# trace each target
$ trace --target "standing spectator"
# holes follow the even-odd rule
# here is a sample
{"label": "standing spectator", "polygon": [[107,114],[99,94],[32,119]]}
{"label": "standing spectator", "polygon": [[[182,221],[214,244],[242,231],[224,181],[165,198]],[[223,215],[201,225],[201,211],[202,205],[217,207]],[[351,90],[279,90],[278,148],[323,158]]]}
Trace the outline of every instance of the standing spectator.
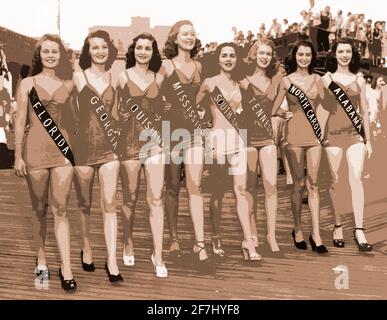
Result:
{"label": "standing spectator", "polygon": [[372,54],[371,49],[373,38],[373,31],[372,20],[370,19],[367,20],[366,29],[366,52],[365,57],[368,57],[372,62]]}
{"label": "standing spectator", "polygon": [[375,66],[377,66],[381,57],[382,51],[382,41],[381,43],[382,36],[381,23],[380,21],[376,21],[374,25],[373,35],[373,39],[371,48],[373,60],[372,63]]}
{"label": "standing spectator", "polygon": [[309,30],[311,19],[311,15],[312,15],[311,11],[307,12],[306,10],[302,10],[300,14],[302,18],[302,20],[300,24],[299,25],[299,29],[301,33],[309,36],[310,34]]}
{"label": "standing spectator", "polygon": [[356,16],[351,13],[348,13],[348,18],[345,23],[344,26],[344,30],[345,36],[353,39],[355,36],[356,26],[356,22],[355,20]]}
{"label": "standing spectator", "polygon": [[282,36],[282,28],[281,24],[277,22],[277,19],[273,19],[273,22],[268,32],[268,37],[274,39],[278,38]]}
{"label": "standing spectator", "polygon": [[320,17],[321,23],[320,23],[317,37],[318,41],[318,51],[329,51],[329,33],[328,31],[330,27],[332,16],[330,12],[330,7],[326,6],[322,12],[321,10]]}
{"label": "standing spectator", "polygon": [[358,17],[357,22],[357,26],[356,30],[355,39],[356,48],[358,49],[362,56],[366,55],[365,54],[366,44],[366,35],[367,27],[365,21],[364,23],[364,18],[365,18],[364,14],[360,14]]}
{"label": "standing spectator", "polygon": [[342,14],[343,14],[342,10],[339,10],[336,17],[335,16],[335,21],[337,29],[336,37],[341,38],[343,33],[344,27],[344,18]]}
{"label": "standing spectator", "polygon": [[283,19],[283,29],[282,27],[283,33],[287,33],[289,28],[289,23],[287,19]]}

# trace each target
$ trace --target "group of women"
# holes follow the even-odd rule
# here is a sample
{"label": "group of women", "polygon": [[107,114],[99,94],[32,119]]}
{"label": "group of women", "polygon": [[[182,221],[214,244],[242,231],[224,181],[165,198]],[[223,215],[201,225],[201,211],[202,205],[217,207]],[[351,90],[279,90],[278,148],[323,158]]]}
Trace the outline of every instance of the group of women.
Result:
{"label": "group of women", "polygon": [[[169,254],[177,258],[182,255],[178,234],[178,204],[183,175],[185,176],[195,240],[193,251],[200,265],[207,266],[209,259],[205,244],[203,195],[201,186],[205,159],[211,159],[210,180],[214,182],[210,211],[213,230],[212,245],[213,253],[222,258],[225,254],[220,232],[222,199],[226,190],[220,181],[227,175],[232,175],[238,216],[243,232],[241,250],[245,261],[259,261],[256,221],[257,195],[256,184],[258,164],[263,181],[267,222],[267,240],[272,252],[280,251],[275,236],[277,208],[277,162],[278,134],[271,121],[273,117],[282,117],[286,122],[282,143],[294,183],[291,193],[291,205],[294,221],[293,239],[297,249],[308,249],[302,233],[301,218],[302,194],[306,184],[313,231],[309,238],[312,249],[322,254],[328,252],[320,237],[319,224],[320,206],[318,176],[321,154],[326,151],[334,179],[331,189],[333,199],[343,154],[349,164],[349,176],[356,227],[354,236],[360,251],[372,251],[363,232],[364,195],[361,178],[365,155],[372,153],[369,130],[364,81],[355,74],[359,65],[358,51],[349,43],[341,39],[333,48],[327,74],[322,78],[312,72],[317,57],[313,47],[308,41],[301,41],[292,50],[287,65],[288,74],[284,76],[279,70],[273,43],[266,39],[258,40],[249,52],[247,68],[239,47],[232,43],[225,43],[219,46],[215,55],[218,72],[209,78],[201,79],[202,65],[194,58],[201,45],[191,21],[182,20],[173,25],[164,48],[165,60],[161,59],[157,43],[153,36],[145,33],[137,36],[126,52],[126,69],[117,77],[112,77],[109,71],[118,54],[107,32],[100,30],[89,34],[85,40],[79,62],[80,71],[73,71],[61,41],[57,36],[45,35],[39,41],[34,55],[32,75],[21,82],[17,97],[15,174],[26,178],[32,202],[32,221],[36,252],[36,275],[50,277],[45,254],[45,241],[48,204],[54,216],[56,237],[62,262],[59,273],[63,289],[70,292],[78,288],[72,273],[70,258],[70,229],[67,209],[71,186],[74,180],[80,213],[82,245],[81,261],[84,271],[94,272],[89,225],[95,170],[98,174],[107,256],[105,270],[111,283],[123,281],[117,265],[116,251],[117,235],[116,195],[118,179],[122,182],[123,263],[128,266],[134,265],[133,226],[142,166],[146,177],[146,194],[154,248],[151,260],[157,277],[167,277],[168,272],[162,258],[164,221],[164,211],[167,217],[170,240]],[[334,246],[344,247],[340,213],[335,210]],[[189,134],[165,143],[163,129],[167,121],[172,134],[182,128]],[[326,127],[319,124],[321,111],[329,113]],[[349,100],[343,105],[342,101],[347,95]],[[350,114],[357,119],[352,122]]]}

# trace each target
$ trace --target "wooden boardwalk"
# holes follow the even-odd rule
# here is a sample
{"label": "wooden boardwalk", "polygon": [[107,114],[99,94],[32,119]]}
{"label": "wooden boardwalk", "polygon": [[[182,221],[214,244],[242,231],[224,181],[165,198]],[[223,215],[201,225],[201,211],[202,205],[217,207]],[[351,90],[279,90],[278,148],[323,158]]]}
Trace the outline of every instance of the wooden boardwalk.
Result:
{"label": "wooden boardwalk", "polygon": [[[136,265],[128,268],[122,264],[122,228],[119,216],[119,234],[117,250],[120,271],[126,281],[119,285],[110,285],[104,269],[106,251],[103,236],[102,215],[98,207],[98,182],[94,187],[94,197],[91,220],[91,235],[96,272],[88,274],[81,269],[80,255],[79,217],[73,189],[70,202],[71,240],[73,273],[78,284],[78,291],[74,294],[67,294],[61,288],[57,271],[60,264],[60,259],[54,235],[53,218],[49,216],[46,249],[51,276],[48,289],[37,289],[34,285],[34,255],[30,215],[30,201],[25,181],[15,176],[12,170],[0,170],[0,299],[387,299],[387,192],[385,185],[387,174],[382,168],[384,155],[376,154],[375,161],[367,163],[366,171],[372,176],[364,181],[366,196],[365,224],[368,239],[376,248],[371,254],[360,254],[352,238],[353,216],[349,209],[343,217],[346,246],[343,250],[334,248],[331,241],[333,218],[327,197],[326,186],[321,190],[321,221],[322,237],[330,252],[325,256],[319,256],[310,251],[297,251],[291,238],[292,220],[289,199],[290,186],[286,186],[284,176],[279,176],[278,184],[279,196],[279,209],[277,223],[277,238],[281,251],[279,255],[272,254],[265,243],[266,220],[263,208],[262,185],[260,181],[258,200],[258,228],[260,239],[260,251],[264,260],[259,263],[244,262],[240,251],[241,231],[235,210],[234,197],[231,192],[226,195],[222,225],[223,240],[226,257],[221,261],[215,260],[209,246],[208,247],[214,269],[212,273],[204,275],[198,272],[192,254],[193,235],[186,190],[182,190],[179,213],[179,234],[182,240],[183,258],[178,263],[172,262],[166,249],[164,255],[169,274],[168,279],[158,279],[154,276],[150,259],[152,245],[143,180],[137,207],[134,236]],[[334,284],[337,276],[331,268],[344,264],[349,270],[349,289],[337,290]],[[211,233],[208,211],[209,194],[205,194],[205,232],[208,245]],[[310,221],[308,207],[303,205],[304,237],[308,238],[310,231]],[[344,190],[343,207],[348,207],[350,195]],[[165,224],[165,241],[164,249],[168,248],[167,228]],[[122,192],[118,190],[118,205],[122,204]]]}

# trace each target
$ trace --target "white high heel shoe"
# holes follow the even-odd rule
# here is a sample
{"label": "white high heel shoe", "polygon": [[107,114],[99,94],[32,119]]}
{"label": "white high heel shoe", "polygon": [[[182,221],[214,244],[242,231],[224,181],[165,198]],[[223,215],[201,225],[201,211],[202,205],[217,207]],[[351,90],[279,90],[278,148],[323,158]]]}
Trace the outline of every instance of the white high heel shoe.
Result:
{"label": "white high heel shoe", "polygon": [[123,259],[124,265],[129,266],[134,266],[135,264],[135,260],[134,255],[130,255],[128,256],[124,254],[126,253],[123,253]]}
{"label": "white high heel shoe", "polygon": [[151,260],[153,265],[154,271],[157,277],[164,278],[166,278],[168,276],[168,272],[167,269],[164,264],[161,266],[157,265],[154,258],[154,257],[153,253],[151,256]]}

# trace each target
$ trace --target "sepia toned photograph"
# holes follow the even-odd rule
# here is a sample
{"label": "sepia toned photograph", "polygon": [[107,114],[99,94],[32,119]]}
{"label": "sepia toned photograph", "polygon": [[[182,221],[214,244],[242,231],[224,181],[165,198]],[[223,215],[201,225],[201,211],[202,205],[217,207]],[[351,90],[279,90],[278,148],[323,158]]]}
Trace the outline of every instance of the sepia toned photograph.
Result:
{"label": "sepia toned photograph", "polygon": [[[197,0],[193,2],[145,0],[141,2],[88,0],[6,0],[1,3],[0,32],[0,300],[151,300],[144,316],[168,315],[184,319],[185,315],[240,315],[239,300],[387,300],[387,54],[386,5],[377,0],[278,0],[268,2],[245,0],[230,2]],[[189,311],[178,307],[164,308],[156,301],[192,301]],[[195,305],[196,300],[225,302],[224,307]]]}

